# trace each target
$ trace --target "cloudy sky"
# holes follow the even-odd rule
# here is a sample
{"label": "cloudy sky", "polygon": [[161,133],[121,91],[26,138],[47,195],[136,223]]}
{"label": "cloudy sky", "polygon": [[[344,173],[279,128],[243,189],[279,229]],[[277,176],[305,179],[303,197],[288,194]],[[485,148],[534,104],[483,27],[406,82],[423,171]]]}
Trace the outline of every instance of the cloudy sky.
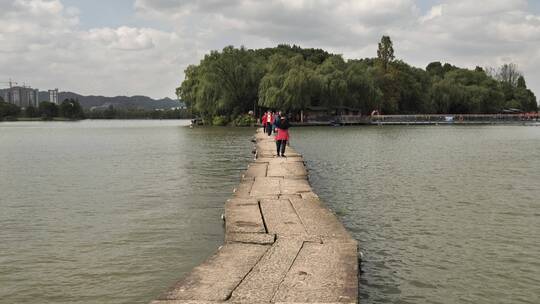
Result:
{"label": "cloudy sky", "polygon": [[9,77],[41,89],[58,88],[86,94],[119,95],[147,95],[153,97],[174,97],[174,91],[183,78],[183,71],[187,65],[197,63],[207,51],[230,45],[254,48],[274,46],[280,43],[298,44],[304,47],[315,47],[341,54],[346,58],[375,57],[378,39],[386,33],[393,39],[396,57],[416,66],[425,67],[430,61],[442,61],[465,67],[484,66],[496,66],[508,62],[516,63],[525,76],[529,87],[540,96],[540,0],[534,0],[263,0],[0,0],[0,82],[8,81]]}

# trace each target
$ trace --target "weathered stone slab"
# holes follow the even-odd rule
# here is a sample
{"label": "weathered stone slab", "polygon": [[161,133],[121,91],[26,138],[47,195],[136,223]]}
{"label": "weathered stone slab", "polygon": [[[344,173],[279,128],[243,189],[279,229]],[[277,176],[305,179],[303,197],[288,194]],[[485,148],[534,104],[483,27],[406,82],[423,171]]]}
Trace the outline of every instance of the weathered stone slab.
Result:
{"label": "weathered stone slab", "polygon": [[273,244],[275,241],[275,234],[257,233],[226,233],[226,242],[236,242],[245,243],[262,244],[266,245],[269,244]]}
{"label": "weathered stone slab", "polygon": [[257,198],[259,200],[267,199],[271,200],[275,200],[279,199],[280,195],[265,195],[261,196],[254,197],[252,198]]}
{"label": "weathered stone slab", "polygon": [[184,279],[180,281],[169,291],[160,297],[159,300],[188,300],[211,301],[224,301],[229,298],[232,292],[247,274],[255,265],[271,246],[263,245],[236,243],[230,243],[220,248],[220,250],[202,264],[194,268]]}
{"label": "weathered stone slab", "polygon": [[278,164],[295,162],[299,162],[303,163],[303,158],[301,157],[288,157],[290,158],[284,157],[270,157],[262,158],[264,157],[259,157],[254,161],[257,163],[261,163]]}
{"label": "weathered stone slab", "polygon": [[289,200],[293,198],[300,199],[302,198],[300,194],[284,194],[279,196],[279,199],[284,199]]}
{"label": "weathered stone slab", "polygon": [[319,197],[318,195],[313,192],[302,192],[304,193],[300,193],[300,196],[305,199],[314,198],[318,199]]}
{"label": "weathered stone slab", "polygon": [[329,243],[325,244],[309,243],[304,243],[302,248],[293,265],[280,286],[273,299],[274,302],[296,303],[356,303],[358,295],[358,275],[357,248],[354,243]]}
{"label": "weathered stone slab", "polygon": [[280,178],[261,177],[257,177],[254,182],[250,194],[253,197],[280,195]]}
{"label": "weathered stone slab", "polygon": [[254,180],[242,180],[238,187],[235,188],[233,192],[234,192],[234,197],[241,198],[248,198],[250,197],[250,193],[254,182]]}
{"label": "weathered stone slab", "polygon": [[261,177],[265,177],[267,173],[267,170],[268,164],[260,163],[253,163],[251,164],[250,164],[244,175],[245,177],[250,178]]}
{"label": "weathered stone slab", "polygon": [[302,222],[306,230],[309,235],[315,235],[341,239],[352,239],[350,235],[346,230],[342,224],[331,211],[326,208],[318,198],[312,198],[300,199],[294,197],[290,199],[291,203]]}
{"label": "weathered stone slab", "polygon": [[281,194],[295,194],[305,192],[310,192],[312,191],[310,186],[307,180],[306,179],[284,178],[281,182],[280,186]]}
{"label": "weathered stone slab", "polygon": [[305,177],[307,174],[304,164],[300,162],[282,162],[280,163],[269,163],[267,171],[267,176],[272,177]]}
{"label": "weathered stone slab", "polygon": [[271,158],[276,157],[277,153],[275,151],[263,150],[259,150],[257,154],[257,158],[261,157],[262,158]]}
{"label": "weathered stone slab", "polygon": [[303,241],[298,239],[279,238],[274,244],[265,254],[253,269],[233,293],[230,301],[233,303],[269,303],[273,297],[283,279],[291,266],[302,246]]}
{"label": "weathered stone slab", "polygon": [[258,202],[256,199],[233,199],[226,202],[225,207],[225,221],[226,233],[264,233],[266,232]]}
{"label": "weathered stone slab", "polygon": [[262,200],[260,203],[261,208],[268,233],[277,234],[278,236],[305,236],[307,234],[299,218],[289,200],[279,199],[277,200]]}
{"label": "weathered stone slab", "polygon": [[303,156],[300,154],[295,152],[289,151],[291,152],[287,151],[285,153],[285,157],[288,158],[300,158]]}
{"label": "weathered stone slab", "polygon": [[277,147],[273,138],[270,139],[262,139],[257,141],[257,145],[258,150],[259,148],[263,150],[267,149],[268,150],[274,149]]}
{"label": "weathered stone slab", "polygon": [[271,140],[273,141],[260,141],[258,142],[256,147],[257,151],[257,158],[272,158],[276,156],[277,156],[276,147],[275,141]]}

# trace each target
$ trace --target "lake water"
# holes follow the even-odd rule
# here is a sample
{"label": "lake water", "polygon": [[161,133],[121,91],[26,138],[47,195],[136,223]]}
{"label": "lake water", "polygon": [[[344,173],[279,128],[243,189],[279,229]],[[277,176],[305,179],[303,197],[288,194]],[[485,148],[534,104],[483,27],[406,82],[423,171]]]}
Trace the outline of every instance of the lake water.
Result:
{"label": "lake water", "polygon": [[[83,121],[79,122],[20,122],[0,123],[0,303],[147,303],[215,251],[224,239],[221,218],[225,202],[251,158],[253,129],[204,128],[188,129],[183,121]],[[481,127],[395,127],[296,128],[291,130],[292,144],[305,156],[314,189],[337,214],[359,242],[364,255],[360,294],[363,303],[540,303],[540,127],[491,126]]]}
{"label": "lake water", "polygon": [[147,303],[158,295],[216,250],[223,240],[222,214],[224,201],[228,199],[251,157],[253,129],[210,128],[189,130],[184,121],[84,121],[80,122],[28,122],[0,123],[0,303]]}
{"label": "lake water", "polygon": [[292,129],[292,143],[305,157],[314,189],[339,216],[358,241],[365,256],[360,284],[361,303],[540,303],[540,127],[504,126],[445,126],[399,127],[386,126],[382,127],[304,128]]}

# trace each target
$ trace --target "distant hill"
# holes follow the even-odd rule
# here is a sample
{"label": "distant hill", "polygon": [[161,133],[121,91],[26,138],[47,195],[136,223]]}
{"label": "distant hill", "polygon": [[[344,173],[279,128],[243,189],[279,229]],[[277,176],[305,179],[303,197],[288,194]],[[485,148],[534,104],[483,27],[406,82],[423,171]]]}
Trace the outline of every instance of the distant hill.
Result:
{"label": "distant hill", "polygon": [[[125,96],[108,97],[102,96],[85,96],[70,92],[59,92],[59,101],[72,98],[77,99],[84,109],[88,109],[95,107],[107,107],[111,105],[116,108],[136,108],[148,110],[159,109],[166,109],[183,106],[183,104],[177,100],[174,100],[170,98],[156,99],[158,100],[145,96],[133,96],[129,97]],[[39,101],[49,101],[49,96],[48,92],[39,92]]]}

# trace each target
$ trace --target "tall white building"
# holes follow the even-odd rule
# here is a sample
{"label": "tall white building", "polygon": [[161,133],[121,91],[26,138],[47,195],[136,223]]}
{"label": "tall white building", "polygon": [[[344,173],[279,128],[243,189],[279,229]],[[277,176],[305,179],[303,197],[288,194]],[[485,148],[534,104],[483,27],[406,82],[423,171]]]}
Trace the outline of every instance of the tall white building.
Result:
{"label": "tall white building", "polygon": [[55,104],[59,104],[58,89],[57,87],[56,89],[52,90],[48,90],[49,96],[49,100],[50,102]]}

